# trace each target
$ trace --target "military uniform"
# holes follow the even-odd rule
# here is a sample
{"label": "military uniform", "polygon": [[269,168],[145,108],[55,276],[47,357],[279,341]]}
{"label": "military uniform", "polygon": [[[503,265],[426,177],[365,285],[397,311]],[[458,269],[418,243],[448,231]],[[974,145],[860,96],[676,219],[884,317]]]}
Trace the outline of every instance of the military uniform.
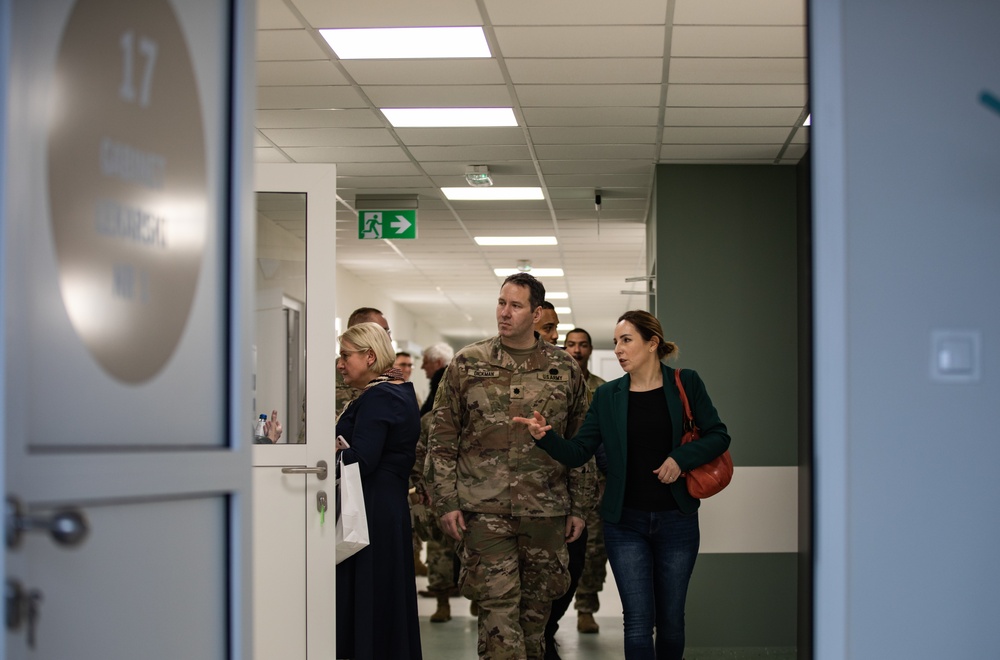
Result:
{"label": "military uniform", "polygon": [[348,403],[358,398],[362,391],[354,388],[346,384],[339,369],[336,371],[335,408],[335,412],[338,418],[342,414],[344,409]]}
{"label": "military uniform", "polygon": [[[579,582],[574,606],[577,611],[583,613],[596,613],[600,606],[598,592],[602,590],[607,574],[607,555],[604,547],[603,528],[598,506],[591,510],[586,517],[588,535],[584,568]],[[596,389],[607,381],[591,373],[587,380],[587,387],[592,397]],[[603,494],[606,477],[598,471],[599,492]]]}
{"label": "military uniform", "polygon": [[570,470],[537,448],[525,425],[510,421],[514,416],[529,417],[537,409],[558,432],[570,438],[583,423],[590,400],[580,368],[564,351],[539,340],[520,365],[502,346],[499,336],[464,347],[452,360],[440,383],[429,440],[432,506],[437,517],[461,509],[467,528],[459,548],[463,566],[461,582],[462,593],[479,604],[479,656],[492,660],[543,658],[544,651],[543,631],[552,601],[567,591],[569,580],[564,532],[567,514],[584,519],[595,504],[595,472],[589,465]]}

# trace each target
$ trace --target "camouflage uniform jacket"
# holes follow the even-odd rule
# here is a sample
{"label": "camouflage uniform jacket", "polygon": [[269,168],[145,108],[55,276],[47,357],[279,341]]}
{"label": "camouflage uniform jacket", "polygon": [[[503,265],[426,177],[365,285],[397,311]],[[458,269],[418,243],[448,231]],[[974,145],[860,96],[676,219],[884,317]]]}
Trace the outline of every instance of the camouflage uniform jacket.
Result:
{"label": "camouflage uniform jacket", "polygon": [[455,510],[507,515],[549,517],[569,515],[585,518],[596,497],[596,472],[590,463],[572,470],[552,459],[536,445],[525,425],[510,421],[515,416],[530,417],[536,409],[565,437],[572,437],[585,419],[590,400],[582,372],[574,360],[561,349],[539,340],[532,354],[519,366],[502,347],[499,336],[466,346],[452,359],[440,383],[428,445],[430,460],[429,470],[432,505],[438,517]]}
{"label": "camouflage uniform jacket", "polygon": [[589,392],[592,397],[597,388],[601,385],[606,383],[606,380],[592,373],[589,373],[586,383]]}
{"label": "camouflage uniform jacket", "polygon": [[339,369],[336,371],[335,408],[337,418],[343,413],[344,409],[349,402],[353,401],[359,397],[362,391],[354,388],[346,384]]}

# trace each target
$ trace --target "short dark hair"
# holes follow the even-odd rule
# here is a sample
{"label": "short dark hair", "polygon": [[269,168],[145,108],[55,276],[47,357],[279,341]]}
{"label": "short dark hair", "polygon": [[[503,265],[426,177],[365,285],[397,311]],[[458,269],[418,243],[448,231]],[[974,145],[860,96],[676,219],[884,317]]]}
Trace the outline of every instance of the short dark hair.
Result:
{"label": "short dark hair", "polygon": [[384,316],[380,310],[372,307],[360,307],[352,312],[348,320],[348,328],[362,322],[370,321],[373,316]]}
{"label": "short dark hair", "polygon": [[566,333],[565,337],[568,338],[569,334],[580,333],[585,334],[587,338],[587,342],[593,347],[593,342],[590,333],[586,330],[582,328],[573,328]]}
{"label": "short dark hair", "polygon": [[546,300],[543,300],[540,304],[540,305],[542,309],[553,310],[554,312],[555,308],[554,305],[550,302]]}
{"label": "short dark hair", "polygon": [[508,283],[527,288],[529,292],[529,302],[532,311],[543,304],[545,300],[545,289],[543,284],[533,276],[525,272],[518,272],[507,277],[501,286],[507,285]]}
{"label": "short dark hair", "polygon": [[409,352],[403,351],[399,351],[395,354],[397,358],[400,357],[412,357],[412,356]]}
{"label": "short dark hair", "polygon": [[676,355],[678,351],[676,343],[666,341],[663,334],[662,326],[656,317],[644,310],[633,310],[622,313],[617,322],[628,321],[634,326],[645,341],[651,341],[654,336],[658,339],[657,354],[661,360],[669,356]]}

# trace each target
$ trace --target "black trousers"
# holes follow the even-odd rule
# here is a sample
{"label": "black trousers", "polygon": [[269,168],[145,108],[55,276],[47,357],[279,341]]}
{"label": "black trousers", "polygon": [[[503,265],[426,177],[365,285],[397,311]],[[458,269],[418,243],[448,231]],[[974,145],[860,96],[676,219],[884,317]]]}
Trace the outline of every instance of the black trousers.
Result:
{"label": "black trousers", "polygon": [[585,565],[586,546],[588,534],[585,527],[583,532],[577,540],[567,545],[569,560],[570,586],[566,594],[555,601],[553,601],[549,619],[545,628],[544,637],[548,646],[548,642],[552,640],[559,626],[559,621],[569,608],[573,601],[577,587]]}

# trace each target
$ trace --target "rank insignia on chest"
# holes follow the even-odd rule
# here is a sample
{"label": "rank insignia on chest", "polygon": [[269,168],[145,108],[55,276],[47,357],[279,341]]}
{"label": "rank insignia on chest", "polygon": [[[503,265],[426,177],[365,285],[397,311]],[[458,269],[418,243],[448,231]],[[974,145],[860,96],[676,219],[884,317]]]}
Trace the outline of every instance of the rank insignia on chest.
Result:
{"label": "rank insignia on chest", "polygon": [[524,389],[523,385],[517,385],[512,385],[510,390],[511,394],[511,399],[524,399]]}
{"label": "rank insignia on chest", "polygon": [[477,378],[498,378],[500,373],[499,370],[493,370],[487,369],[479,368],[473,370],[471,376]]}
{"label": "rank insignia on chest", "polygon": [[551,374],[553,373],[539,373],[539,379],[546,381],[560,382],[564,382],[568,381],[568,375],[559,373]]}

